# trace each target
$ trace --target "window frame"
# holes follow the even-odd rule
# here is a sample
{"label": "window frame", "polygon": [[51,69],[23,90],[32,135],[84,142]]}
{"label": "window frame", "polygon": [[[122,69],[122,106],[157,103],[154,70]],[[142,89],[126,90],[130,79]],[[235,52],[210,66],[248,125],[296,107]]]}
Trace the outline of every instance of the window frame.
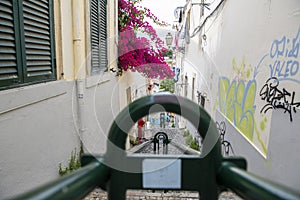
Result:
{"label": "window frame", "polygon": [[[12,12],[11,17],[12,17],[11,21],[13,25],[13,33],[10,34],[13,35],[14,51],[16,51],[10,54],[11,55],[15,56],[15,60],[16,66],[14,67],[17,71],[17,78],[11,78],[7,77],[0,80],[0,90],[4,90],[29,85],[56,80],[56,69],[55,46],[54,19],[54,9],[53,0],[33,2],[40,5],[47,3],[47,7],[48,6],[46,15],[48,17],[46,29],[48,30],[47,34],[49,34],[49,39],[43,37],[42,40],[46,40],[49,44],[49,54],[44,54],[40,52],[39,53],[40,49],[35,49],[37,53],[30,54],[27,50],[26,35],[29,31],[25,33],[26,29],[24,24],[29,22],[25,18],[25,11],[23,5],[31,2],[27,0],[12,0],[10,7]],[[30,67],[27,62],[31,59],[26,57],[30,55],[33,56],[38,60],[43,56],[48,56],[49,64],[45,67],[50,68],[44,71],[46,72],[35,76],[28,76],[28,74]],[[37,20],[42,16],[38,14],[35,15]],[[5,26],[4,19],[1,23],[1,25]],[[36,25],[37,29],[41,28],[43,27]],[[4,54],[2,58],[5,61],[6,58]],[[4,38],[0,39],[4,41],[9,41]],[[2,66],[5,68],[5,65]],[[5,2],[2,3],[5,4]]]}

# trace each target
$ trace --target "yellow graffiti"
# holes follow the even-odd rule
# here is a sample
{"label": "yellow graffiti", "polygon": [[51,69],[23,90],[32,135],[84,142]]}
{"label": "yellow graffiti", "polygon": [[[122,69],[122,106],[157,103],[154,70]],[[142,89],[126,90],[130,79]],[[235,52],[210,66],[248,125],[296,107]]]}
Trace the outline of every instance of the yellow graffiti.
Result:
{"label": "yellow graffiti", "polygon": [[234,58],[232,61],[232,67],[233,75],[231,79],[227,77],[219,77],[219,82],[218,89],[219,95],[218,104],[220,111],[226,117],[228,121],[232,123],[234,127],[252,143],[256,143],[255,146],[259,146],[260,151],[266,156],[267,150],[266,146],[261,137],[261,132],[264,132],[267,128],[267,118],[264,116],[260,116],[264,119],[257,123],[256,120],[255,110],[256,110],[255,100],[257,88],[257,83],[254,75],[252,79],[253,71],[252,65],[246,65],[244,56],[239,66]]}
{"label": "yellow graffiti", "polygon": [[267,149],[267,148],[262,139],[261,140],[261,135],[257,127],[257,126],[256,122],[254,125],[256,136],[257,134],[257,139],[262,148],[264,156],[265,155],[266,155],[268,150]]}
{"label": "yellow graffiti", "polygon": [[231,84],[229,79],[225,77],[221,77],[219,81],[219,107],[221,112],[227,117],[229,121],[233,123],[236,128],[245,136],[252,141],[253,137],[254,127],[254,119],[255,105],[254,105],[256,90],[256,80],[249,81],[246,85],[242,80],[237,83],[236,80],[231,81]]}
{"label": "yellow graffiti", "polygon": [[243,57],[240,65],[238,66],[236,61],[235,58],[233,58],[232,63],[232,68],[235,75],[234,79],[238,82],[241,80],[245,81],[249,80],[250,76],[253,71],[253,67],[251,65],[247,66],[246,65],[245,57]]}
{"label": "yellow graffiti", "polygon": [[220,77],[219,82],[219,106],[220,110],[237,129],[245,136],[251,141],[253,140],[254,126],[255,100],[257,84],[256,86],[256,80],[249,80],[250,75],[253,71],[251,66],[246,66],[245,58],[244,56],[239,67],[235,59],[232,60],[232,69],[235,74],[234,79],[230,80],[226,77]]}

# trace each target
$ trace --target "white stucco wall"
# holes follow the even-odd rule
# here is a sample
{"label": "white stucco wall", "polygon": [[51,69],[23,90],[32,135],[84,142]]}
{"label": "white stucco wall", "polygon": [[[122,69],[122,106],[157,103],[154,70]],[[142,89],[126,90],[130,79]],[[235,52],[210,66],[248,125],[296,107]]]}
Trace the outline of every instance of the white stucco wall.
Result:
{"label": "white stucco wall", "polygon": [[[295,130],[300,128],[298,121],[299,104],[300,100],[299,57],[300,31],[300,2],[296,0],[280,1],[260,0],[248,1],[244,0],[238,1],[226,0],[218,11],[208,19],[202,28],[190,41],[186,48],[185,63],[192,63],[191,68],[197,71],[197,89],[207,93],[207,99],[205,109],[217,120],[225,121],[228,127],[226,134],[233,147],[235,155],[241,155],[247,158],[249,165],[249,170],[260,175],[279,182],[298,190],[300,177],[296,175],[300,165],[300,159],[296,154],[300,149],[293,142],[300,142],[299,136]],[[199,9],[191,8],[191,22],[190,34],[205,20],[199,18]],[[274,101],[274,91],[276,91],[278,102]],[[277,96],[281,93],[285,94],[285,98]],[[278,106],[279,100],[285,108]],[[215,1],[213,8],[221,1]],[[189,70],[185,64],[184,70]],[[207,39],[203,40],[204,33]],[[272,79],[268,81],[270,77],[277,77]]]}
{"label": "white stucco wall", "polygon": [[[136,72],[126,71],[125,73],[124,71],[122,76],[118,78],[119,92],[120,111],[125,108],[129,104],[128,100],[131,99],[131,102],[137,99],[146,95],[147,95],[146,91],[147,85],[147,81],[145,77],[144,77],[140,74]],[[134,138],[138,137],[137,136],[137,127],[135,126],[134,125],[128,134]],[[127,150],[128,149],[130,148],[129,137],[127,137],[126,146]],[[128,92],[130,87],[130,96],[132,97],[128,98],[127,90]]]}
{"label": "white stucco wall", "polygon": [[[89,47],[90,43],[89,32],[89,1],[78,1],[64,0],[54,2],[55,24],[55,43],[57,59],[57,81],[0,91],[0,127],[1,131],[0,150],[0,199],[6,199],[37,187],[59,177],[59,163],[62,163],[62,167],[66,167],[71,157],[71,153],[76,148],[79,152],[81,141],[86,153],[104,153],[106,149],[106,137],[111,124],[120,109],[120,96],[125,94],[119,94],[118,78],[109,70],[102,75],[90,76],[90,66]],[[117,54],[115,35],[117,26],[116,4],[117,0],[108,2],[108,68],[116,68]]]}
{"label": "white stucco wall", "polygon": [[[66,167],[71,156],[71,152],[76,149],[78,153],[82,141],[85,153],[98,154],[103,154],[106,149],[106,139],[111,124],[113,120],[119,112],[119,90],[117,78],[113,73],[108,72],[102,77],[88,78],[84,80],[84,88],[83,103],[81,113],[81,122],[79,122],[78,113],[79,109],[76,81],[57,81],[4,91],[0,91],[0,100],[2,103],[0,107],[0,125],[1,129],[0,162],[0,199],[8,198],[13,195],[19,194],[46,183],[59,177],[58,171],[59,163]],[[81,126],[85,128],[80,131]]]}
{"label": "white stucco wall", "polygon": [[[119,97],[119,87],[118,78],[113,74],[109,72],[105,72],[104,76],[98,76],[87,78],[85,84],[83,112],[84,120],[83,118],[84,125],[84,129],[82,135],[82,139],[86,153],[99,154],[104,154],[106,150],[106,141],[110,126],[120,110]],[[92,83],[91,79],[97,80],[97,85],[96,82]]]}
{"label": "white stucco wall", "polygon": [[127,72],[123,72],[123,74],[118,80],[120,90],[120,105],[121,109],[122,109],[127,106],[129,102],[128,103],[126,91],[130,86],[131,92],[131,100],[134,101],[134,100],[143,96],[147,95],[146,90],[147,86],[146,82],[146,78],[144,77],[140,74],[136,72],[126,71]]}
{"label": "white stucco wall", "polygon": [[80,148],[80,143],[77,130],[75,129],[73,116],[72,99],[74,82],[57,81],[48,83],[29,86],[0,92],[0,99],[1,103],[0,114],[1,139],[0,152],[0,199],[4,199],[12,195],[18,194],[45,183],[58,177],[58,167],[60,162],[64,166],[66,166],[73,150],[77,147],[77,153]]}

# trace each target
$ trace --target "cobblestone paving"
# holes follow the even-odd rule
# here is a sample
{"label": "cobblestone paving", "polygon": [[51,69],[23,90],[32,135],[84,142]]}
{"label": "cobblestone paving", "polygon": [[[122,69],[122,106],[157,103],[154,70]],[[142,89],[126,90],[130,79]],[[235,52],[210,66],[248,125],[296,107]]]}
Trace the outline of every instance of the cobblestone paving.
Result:
{"label": "cobblestone paving", "polygon": [[[177,191],[170,191],[166,192],[160,191],[151,192],[153,191],[133,190],[129,190],[126,194],[126,199],[129,200],[194,200],[199,199],[199,196],[197,192]],[[103,191],[99,188],[97,188],[92,192],[88,195],[88,196],[83,199],[85,200],[107,200],[107,192]],[[219,196],[219,200],[242,200],[242,199],[238,197],[238,196],[231,192],[224,192]]]}
{"label": "cobblestone paving", "polygon": [[[168,135],[168,138],[175,142],[182,144],[185,144],[185,139],[183,136],[183,130],[176,129],[169,128],[171,129],[165,129],[155,128],[157,129],[152,129],[153,134],[151,135],[156,135],[154,134],[161,131],[164,132]],[[160,147],[156,154],[166,154],[164,153],[171,154],[175,154],[180,155],[182,154],[181,150],[170,144],[167,147],[167,152],[164,151],[162,147],[164,145],[160,144]],[[153,154],[153,145],[149,145],[143,149],[141,153],[146,154]]]}
{"label": "cobblestone paving", "polygon": [[[166,192],[162,191],[158,191],[152,192],[154,191],[136,190],[128,190],[126,194],[126,199],[129,200],[194,200],[199,199],[199,195],[197,192],[181,191],[170,191]],[[183,130],[173,129],[163,129],[165,130],[159,129],[152,129],[153,135],[158,132],[162,131],[167,133],[169,138],[176,142],[181,144],[185,144],[185,139],[183,136]],[[83,199],[85,200],[107,200],[107,193],[99,188],[97,188],[92,192],[88,196]],[[219,196],[219,200],[241,200],[241,198],[231,192],[224,192]],[[182,154],[182,152],[178,149],[172,145],[168,145],[168,154]],[[141,153],[146,153],[153,154],[153,146],[152,144],[143,149]],[[156,154],[162,154],[163,151],[160,144],[160,151]]]}

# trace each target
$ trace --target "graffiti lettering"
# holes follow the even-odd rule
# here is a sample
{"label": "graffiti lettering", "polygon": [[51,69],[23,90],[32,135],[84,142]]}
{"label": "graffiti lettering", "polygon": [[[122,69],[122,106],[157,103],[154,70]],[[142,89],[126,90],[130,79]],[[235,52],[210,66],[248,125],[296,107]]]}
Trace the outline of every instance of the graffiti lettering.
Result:
{"label": "graffiti lettering", "polygon": [[264,112],[265,114],[268,110],[273,109],[283,109],[285,113],[289,113],[290,119],[290,121],[294,121],[293,120],[292,114],[297,112],[296,108],[300,106],[300,102],[294,102],[295,96],[295,91],[291,92],[287,91],[284,87],[281,91],[278,87],[279,87],[279,81],[276,77],[272,77],[267,80],[265,84],[260,91],[259,95],[260,95],[261,99],[267,102],[267,104],[261,109],[260,113]]}
{"label": "graffiti lettering", "polygon": [[299,70],[299,63],[298,58],[299,54],[300,38],[300,26],[296,35],[293,39],[290,39],[285,36],[284,36],[279,40],[275,39],[272,44],[270,50],[269,54],[271,59],[275,60],[274,61],[273,63],[269,65],[270,71],[270,77],[276,77],[280,79],[281,80],[290,80],[298,82],[296,79],[292,79],[298,74]]}
{"label": "graffiti lettering", "polygon": [[230,156],[229,155],[231,151],[234,156],[234,152],[231,144],[229,141],[225,140],[226,126],[225,122],[223,121],[219,122],[216,122],[217,128],[219,130],[220,138],[221,143],[223,152],[226,156]]}
{"label": "graffiti lettering", "polygon": [[255,102],[256,89],[257,85],[255,80],[250,80],[246,83],[242,80],[237,83],[235,80],[231,81],[225,77],[220,77],[219,82],[219,107],[221,112],[227,117],[229,121],[233,123],[236,128],[245,136],[252,141],[253,137],[254,129],[254,120],[255,106],[254,102]]}
{"label": "graffiti lettering", "polygon": [[299,62],[295,60],[287,60],[289,61],[281,60],[275,60],[274,63],[269,65],[272,77],[281,77],[286,78],[290,76],[294,76],[298,73],[299,69]]}

